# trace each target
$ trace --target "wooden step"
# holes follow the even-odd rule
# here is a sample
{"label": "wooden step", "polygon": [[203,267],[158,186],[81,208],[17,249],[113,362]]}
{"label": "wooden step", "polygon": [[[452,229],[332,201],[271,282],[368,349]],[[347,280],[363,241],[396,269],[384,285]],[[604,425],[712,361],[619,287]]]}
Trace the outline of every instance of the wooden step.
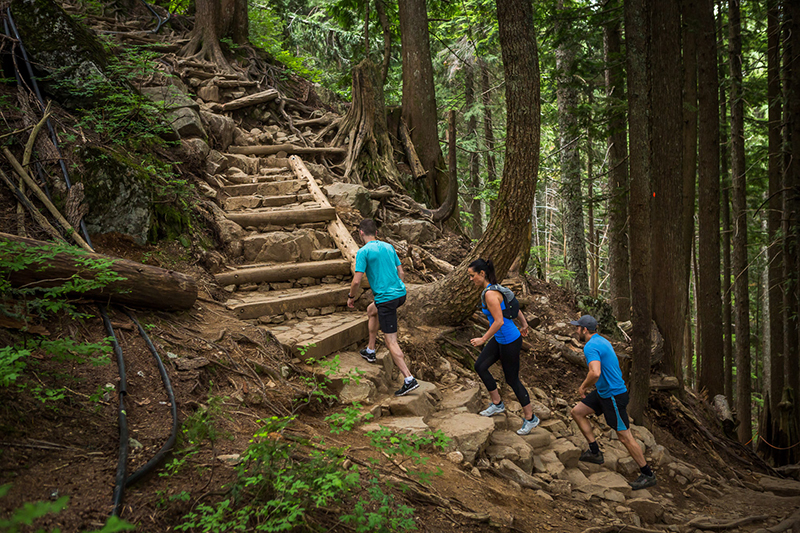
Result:
{"label": "wooden step", "polygon": [[344,259],[336,260],[316,261],[301,263],[282,263],[274,265],[248,268],[244,267],[232,271],[219,273],[214,276],[221,286],[266,282],[281,282],[306,277],[321,278],[326,276],[345,275],[350,275],[350,262]]}
{"label": "wooden step", "polygon": [[285,180],[262,183],[252,183],[226,186],[221,189],[230,196],[246,196],[250,195],[271,196],[276,196],[296,194],[307,186],[307,180]]}
{"label": "wooden step", "polygon": [[249,196],[240,196],[230,197],[225,199],[224,206],[226,211],[233,211],[263,207],[277,207],[294,204],[301,204],[313,201],[313,197],[309,194],[297,194],[293,195],[288,195],[264,197],[255,195]]}
{"label": "wooden step", "polygon": [[316,317],[309,317],[302,320],[285,323],[279,326],[273,326],[267,327],[284,346],[296,354],[301,355],[305,361],[309,358],[320,359],[353,344],[362,342],[368,335],[368,318],[364,312],[345,312]]}
{"label": "wooden step", "polygon": [[251,226],[258,227],[270,225],[283,226],[308,223],[329,221],[336,217],[336,210],[332,207],[300,207],[291,209],[281,208],[257,211],[253,210],[241,212],[236,212],[226,213],[227,218],[243,227],[247,227]]}
{"label": "wooden step", "polygon": [[349,285],[322,285],[296,289],[291,289],[280,291],[271,291],[265,294],[248,295],[243,297],[229,300],[225,305],[240,319],[250,319],[264,316],[277,315],[298,310],[339,305],[345,304],[350,289]]}

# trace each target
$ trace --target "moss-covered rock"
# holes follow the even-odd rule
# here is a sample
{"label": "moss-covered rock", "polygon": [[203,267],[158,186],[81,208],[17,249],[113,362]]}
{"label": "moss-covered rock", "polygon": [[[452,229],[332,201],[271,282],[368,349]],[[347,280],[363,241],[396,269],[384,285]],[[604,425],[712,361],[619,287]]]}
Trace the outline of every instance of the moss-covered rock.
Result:
{"label": "moss-covered rock", "polygon": [[148,171],[130,157],[104,148],[92,146],[82,148],[80,156],[84,164],[84,173],[76,179],[84,184],[84,191],[89,210],[85,220],[90,233],[101,233],[118,232],[132,236],[138,243],[144,244],[147,240],[153,217],[151,185],[151,178]]}
{"label": "moss-covered rock", "polygon": [[86,26],[74,19],[52,0],[11,0],[11,11],[20,35],[44,89],[63,105],[73,108],[80,107],[92,107],[96,100],[98,87],[112,84],[106,73],[108,56],[102,43]]}

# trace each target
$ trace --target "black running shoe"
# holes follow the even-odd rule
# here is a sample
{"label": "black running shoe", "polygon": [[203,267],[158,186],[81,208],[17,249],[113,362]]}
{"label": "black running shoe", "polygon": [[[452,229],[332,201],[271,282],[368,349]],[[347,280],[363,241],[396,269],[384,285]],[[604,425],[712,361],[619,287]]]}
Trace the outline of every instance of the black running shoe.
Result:
{"label": "black running shoe", "polygon": [[604,463],[604,457],[602,451],[598,451],[598,453],[594,453],[590,450],[585,450],[580,456],[579,460],[583,462],[591,463],[600,465]]}
{"label": "black running shoe", "polygon": [[402,396],[419,387],[419,383],[415,379],[411,378],[413,379],[409,382],[404,381],[403,385],[400,389],[395,392],[395,396]]}
{"label": "black running shoe", "polygon": [[658,483],[657,482],[655,474],[648,476],[644,474],[640,474],[636,481],[628,483],[633,490],[639,490],[654,486]]}
{"label": "black running shoe", "polygon": [[366,348],[360,351],[360,353],[362,357],[363,358],[370,363],[376,363],[377,359],[376,358],[376,352],[371,352],[373,353],[368,352]]}

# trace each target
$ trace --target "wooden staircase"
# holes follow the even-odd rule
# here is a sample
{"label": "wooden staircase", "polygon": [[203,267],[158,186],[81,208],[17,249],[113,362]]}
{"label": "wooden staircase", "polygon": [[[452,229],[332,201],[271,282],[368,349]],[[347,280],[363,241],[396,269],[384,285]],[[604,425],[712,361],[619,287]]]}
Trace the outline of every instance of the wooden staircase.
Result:
{"label": "wooden staircase", "polygon": [[240,319],[257,321],[272,332],[284,346],[294,353],[302,351],[306,357],[321,358],[361,342],[367,337],[367,319],[365,314],[346,309],[346,303],[356,254],[358,247],[300,157],[291,155],[288,167],[263,167],[260,160],[236,154],[228,157],[232,166],[224,174],[225,185],[220,190],[228,197],[223,200],[226,217],[251,233],[243,239],[246,263],[217,274],[216,278],[220,285],[234,288],[234,296],[225,304]]}

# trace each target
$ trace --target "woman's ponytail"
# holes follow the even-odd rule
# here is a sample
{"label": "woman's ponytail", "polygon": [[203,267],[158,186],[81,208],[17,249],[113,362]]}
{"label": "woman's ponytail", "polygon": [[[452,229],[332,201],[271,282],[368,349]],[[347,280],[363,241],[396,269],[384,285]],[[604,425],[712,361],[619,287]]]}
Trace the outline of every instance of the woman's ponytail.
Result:
{"label": "woman's ponytail", "polygon": [[480,258],[470,263],[469,268],[473,269],[476,272],[484,271],[487,281],[491,284],[497,284],[498,282],[496,276],[494,265],[491,259],[485,259]]}

